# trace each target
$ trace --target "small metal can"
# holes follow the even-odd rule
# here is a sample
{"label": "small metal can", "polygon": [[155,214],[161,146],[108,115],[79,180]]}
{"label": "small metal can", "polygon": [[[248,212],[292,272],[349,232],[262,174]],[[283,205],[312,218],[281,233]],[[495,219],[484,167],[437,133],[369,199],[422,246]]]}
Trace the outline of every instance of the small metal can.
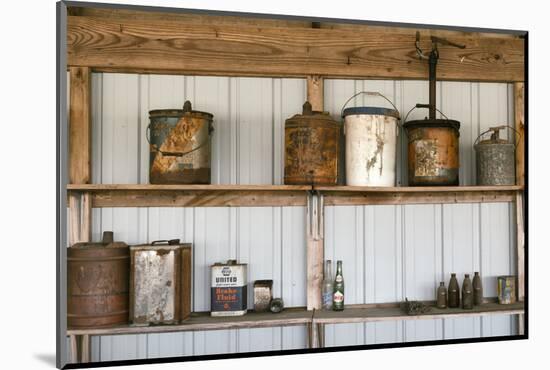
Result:
{"label": "small metal can", "polygon": [[269,309],[272,298],[272,292],[273,280],[256,280],[254,283],[254,310],[258,312],[264,311],[268,311]]}
{"label": "small metal can", "polygon": [[246,314],[247,310],[247,264],[240,264],[235,260],[229,260],[225,263],[217,263],[211,266],[211,316],[215,317],[226,316],[240,316]]}
{"label": "small metal can", "polygon": [[515,285],[516,280],[516,276],[497,276],[497,282],[498,304],[512,304],[516,302],[516,289]]}

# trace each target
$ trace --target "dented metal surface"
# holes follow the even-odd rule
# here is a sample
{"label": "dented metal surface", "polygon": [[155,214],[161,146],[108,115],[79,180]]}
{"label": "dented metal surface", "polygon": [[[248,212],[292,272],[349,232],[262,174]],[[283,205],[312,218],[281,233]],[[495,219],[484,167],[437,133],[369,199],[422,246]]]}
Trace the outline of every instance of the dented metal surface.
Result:
{"label": "dented metal surface", "polygon": [[155,184],[205,184],[210,183],[211,139],[213,114],[192,110],[190,101],[186,101],[183,110],[154,110],[149,112],[150,118],[149,132],[150,152],[150,183]]}
{"label": "dented metal surface", "polygon": [[[514,185],[516,180],[515,165],[515,143],[504,139],[499,139],[499,131],[504,129],[508,126],[500,126],[498,127],[493,127],[479,136],[474,144],[474,148],[476,153],[476,176],[478,185]],[[482,140],[478,143],[477,142],[484,134],[492,132],[490,139]]]}
{"label": "dented metal surface", "polygon": [[181,315],[183,295],[190,295],[190,291],[182,291],[183,274],[190,274],[190,266],[182,266],[182,248],[191,248],[190,244],[181,244],[178,239],[169,241],[157,241],[149,244],[130,247],[131,260],[130,283],[130,317],[133,325],[166,324],[178,324],[183,317],[189,315]]}
{"label": "dented metal surface", "polygon": [[95,327],[127,324],[128,320],[129,268],[129,248],[124,242],[112,242],[112,235],[105,231],[102,243],[78,243],[68,248],[67,253],[68,268],[67,281],[67,327]]}
{"label": "dented metal surface", "polygon": [[408,140],[408,180],[410,186],[419,185],[458,185],[459,181],[458,177],[459,171],[459,129],[460,125],[458,121],[441,119],[433,120],[425,120],[409,121],[404,124]]}
{"label": "dented metal surface", "polygon": [[268,311],[269,309],[272,298],[272,292],[273,280],[256,280],[254,283],[254,311],[259,312]]}
{"label": "dented metal surface", "polygon": [[310,102],[306,102],[303,106],[303,112],[286,120],[285,125],[285,171],[284,184],[323,185],[336,185],[338,178],[338,166],[340,126],[327,112],[312,111]]}

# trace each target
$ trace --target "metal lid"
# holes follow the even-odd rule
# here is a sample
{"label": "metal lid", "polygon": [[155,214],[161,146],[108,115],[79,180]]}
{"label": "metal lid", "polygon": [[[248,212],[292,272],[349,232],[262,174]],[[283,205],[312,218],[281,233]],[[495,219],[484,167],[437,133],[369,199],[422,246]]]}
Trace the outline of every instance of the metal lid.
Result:
{"label": "metal lid", "polygon": [[79,249],[108,248],[112,249],[113,248],[128,248],[128,245],[126,243],[118,241],[113,241],[113,231],[103,231],[103,238],[101,242],[82,242],[76,243],[70,248]]}
{"label": "metal lid", "polygon": [[311,123],[312,121],[317,122],[324,124],[334,125],[339,126],[338,122],[333,119],[330,115],[329,112],[313,111],[310,103],[307,100],[303,105],[303,109],[302,114],[296,114],[285,121],[285,125],[296,123],[306,122]]}
{"label": "metal lid", "polygon": [[345,117],[349,115],[383,115],[398,118],[399,120],[399,112],[393,109],[386,108],[380,107],[352,107],[344,109],[342,116]]}
{"label": "metal lid", "polygon": [[153,110],[149,111],[150,118],[163,117],[172,117],[179,118],[183,116],[184,114],[188,114],[197,118],[202,118],[212,120],[213,118],[213,114],[207,112],[192,110],[191,102],[188,99],[184,104],[183,109],[161,109]]}
{"label": "metal lid", "polygon": [[455,120],[445,119],[426,119],[422,120],[416,120],[405,122],[403,126],[406,128],[412,128],[433,127],[448,128],[452,128],[458,131],[460,128],[460,122]]}

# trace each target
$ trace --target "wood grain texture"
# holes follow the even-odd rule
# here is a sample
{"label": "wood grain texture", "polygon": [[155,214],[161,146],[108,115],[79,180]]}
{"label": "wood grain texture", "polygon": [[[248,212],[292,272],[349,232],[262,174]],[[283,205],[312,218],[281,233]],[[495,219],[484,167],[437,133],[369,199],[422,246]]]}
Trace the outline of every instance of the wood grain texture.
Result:
{"label": "wood grain texture", "polygon": [[70,67],[70,98],[69,121],[69,183],[89,183],[91,180],[91,81],[91,69],[87,67]]}
{"label": "wood grain texture", "polygon": [[81,219],[80,234],[80,238],[82,242],[92,242],[92,195],[88,192],[84,192],[81,197]]}
{"label": "wood grain texture", "polygon": [[524,109],[525,105],[524,98],[524,83],[514,83],[514,101],[515,123],[515,129],[520,133],[521,137],[516,148],[516,184],[521,185],[525,185],[525,143],[527,139],[525,135],[525,128]]}
{"label": "wood grain texture", "polygon": [[[359,30],[341,29],[268,27],[216,24],[202,25],[176,21],[68,16],[68,65],[73,66],[87,66],[99,71],[170,73],[177,72],[191,74],[242,76],[295,76],[322,75],[326,77],[427,79],[427,64],[416,57],[414,46],[416,30],[379,28],[373,26]],[[450,37],[451,41],[467,45],[464,50],[441,45],[437,79],[446,80],[497,81],[522,81],[524,77],[524,55],[523,40],[518,38],[483,37],[466,34]],[[423,47],[428,48],[430,43],[428,36],[423,38]]]}
{"label": "wood grain texture", "polygon": [[[321,197],[317,195],[308,195],[307,209],[306,214],[306,227],[307,231],[306,240],[307,298],[307,310],[317,310],[321,309],[321,295],[323,275],[324,247],[324,210]],[[312,346],[316,343],[317,339],[312,336]],[[316,332],[316,327],[311,330]]]}
{"label": "wood grain texture", "polygon": [[322,76],[317,76],[307,76],[307,99],[312,106],[312,111],[324,111],[324,85]]}
{"label": "wood grain texture", "polygon": [[192,313],[190,318],[183,323],[178,325],[150,326],[122,326],[107,328],[73,329],[69,328],[66,335],[107,335],[130,334],[161,333],[206,330],[217,330],[247,328],[260,328],[269,327],[305,325],[312,320],[313,313],[307,311],[302,307],[295,308],[286,308],[283,312],[276,314],[269,312],[258,313],[250,311],[243,316],[229,317],[211,317],[209,312]]}
{"label": "wood grain texture", "polygon": [[68,241],[70,246],[80,241],[80,228],[81,224],[80,211],[80,194],[72,194],[68,193],[68,197],[69,217],[68,221],[69,237]]}
{"label": "wood grain texture", "polygon": [[453,309],[449,308],[445,309],[439,309],[432,307],[430,312],[418,315],[406,315],[399,307],[383,308],[345,308],[344,311],[315,311],[313,319],[314,324],[326,323],[324,324],[374,322],[404,320],[419,320],[468,317],[479,316],[521,314],[525,311],[523,303],[519,302],[512,305],[500,305],[497,303],[486,303],[480,306],[476,306],[471,310],[466,310],[459,308]]}
{"label": "wood grain texture", "polygon": [[313,189],[308,185],[166,185],[144,184],[67,184],[67,190],[97,192],[107,190],[149,191],[266,191],[270,192],[279,191],[305,191]]}
{"label": "wood grain texture", "polygon": [[525,294],[525,263],[524,250],[525,246],[524,233],[523,194],[518,192],[516,196],[515,202],[516,208],[516,220],[517,252],[517,261],[518,283],[518,300],[523,302]]}

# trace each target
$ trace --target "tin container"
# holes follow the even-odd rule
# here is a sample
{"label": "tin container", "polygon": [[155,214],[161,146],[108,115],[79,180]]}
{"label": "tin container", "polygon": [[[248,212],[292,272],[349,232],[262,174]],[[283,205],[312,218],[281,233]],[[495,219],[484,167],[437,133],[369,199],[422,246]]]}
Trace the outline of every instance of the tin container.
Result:
{"label": "tin container", "polygon": [[[345,145],[346,184],[353,186],[395,186],[396,180],[396,159],[397,141],[399,130],[399,113],[396,109],[390,109],[378,107],[352,107],[343,109]],[[348,101],[360,94],[375,95],[383,97],[393,105],[391,101],[381,94],[374,92],[361,92],[351,97]]]}
{"label": "tin container", "polygon": [[217,263],[211,266],[211,316],[217,317],[224,316],[240,316],[246,314],[247,310],[247,264],[240,264],[233,260],[229,260],[225,263]]}
{"label": "tin container", "polygon": [[303,106],[303,112],[285,120],[285,169],[284,184],[321,185],[336,185],[338,180],[338,166],[340,131],[342,127],[326,112],[312,111],[311,104],[306,101]]}
{"label": "tin container", "polygon": [[191,244],[180,244],[179,239],[155,241],[150,244],[139,245],[130,247],[131,260],[130,277],[130,319],[135,326],[144,326],[152,324],[176,324],[189,317],[190,312],[191,250]]}
{"label": "tin container", "polygon": [[129,268],[130,255],[128,246],[122,242],[112,242],[112,232],[104,232],[102,243],[76,243],[67,250],[68,271],[67,276],[67,327],[100,327],[127,324],[128,320]]}
{"label": "tin container", "polygon": [[[499,130],[509,129],[515,131],[512,127],[506,126],[499,126],[493,127],[479,135],[474,144],[476,156],[476,176],[478,185],[515,185],[515,142],[499,138]],[[479,141],[482,137],[488,133],[492,133],[489,139]]]}
{"label": "tin container", "polygon": [[254,283],[254,310],[258,312],[267,311],[269,310],[270,305],[272,298],[272,292],[273,280],[256,280]]}
{"label": "tin container", "polygon": [[211,135],[213,131],[212,122],[214,116],[210,113],[192,110],[191,102],[186,101],[182,110],[175,109],[153,110],[149,112],[150,118],[150,123],[148,127],[148,138],[150,145],[150,183],[155,184],[209,184],[211,179]]}
{"label": "tin container", "polygon": [[460,122],[455,120],[443,119],[425,119],[406,122],[404,126],[408,142],[408,180],[409,186],[459,185],[459,134]]}
{"label": "tin container", "polygon": [[512,304],[516,302],[516,276],[498,276],[497,279],[497,286],[498,304]]}

